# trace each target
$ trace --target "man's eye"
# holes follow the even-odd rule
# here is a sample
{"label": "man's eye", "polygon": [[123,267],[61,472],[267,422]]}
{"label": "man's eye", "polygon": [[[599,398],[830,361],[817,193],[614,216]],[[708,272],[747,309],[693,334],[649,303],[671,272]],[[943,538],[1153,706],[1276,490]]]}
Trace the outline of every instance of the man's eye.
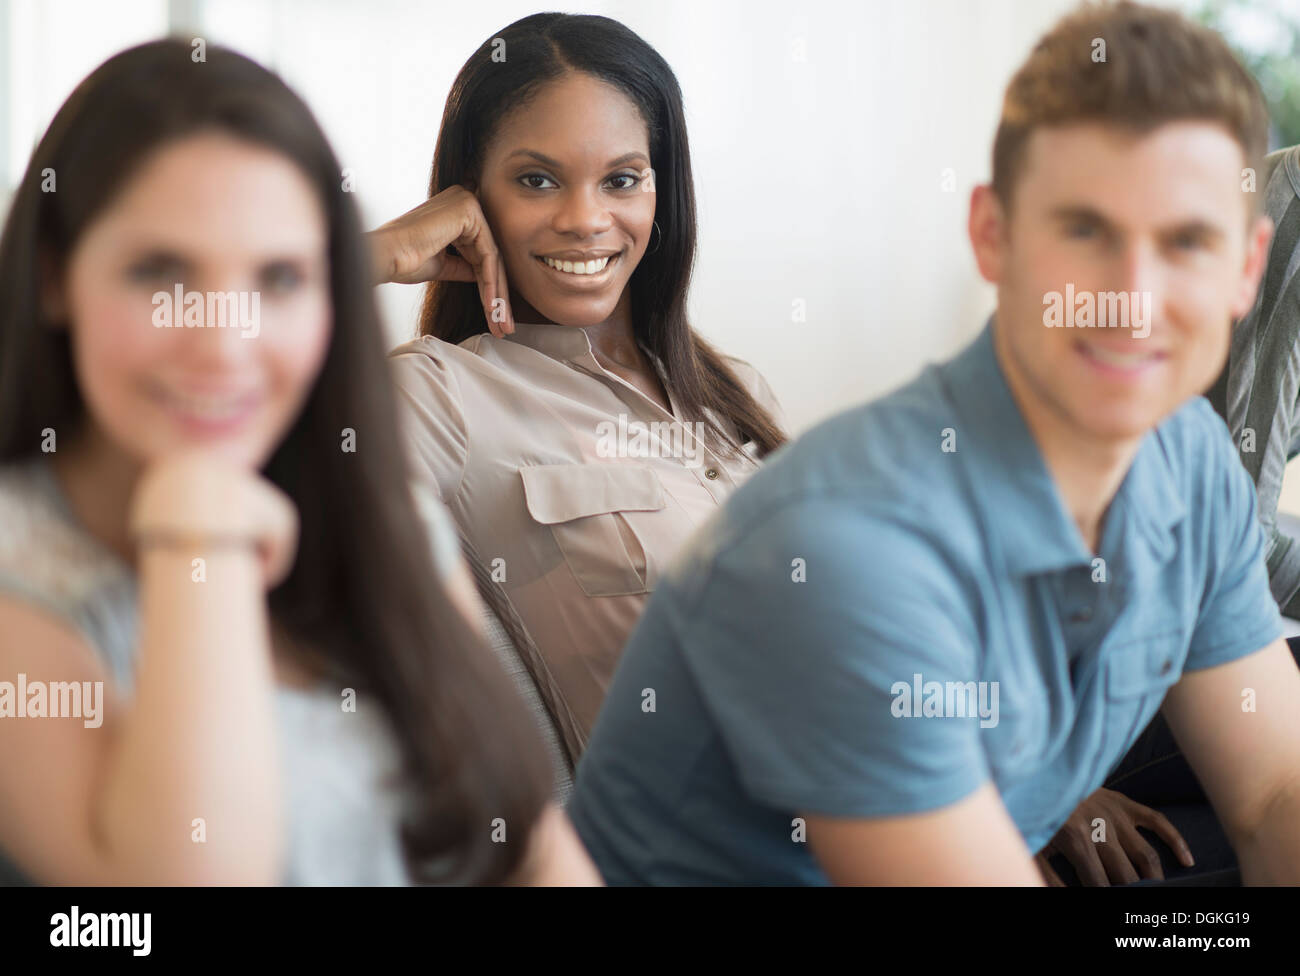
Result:
{"label": "man's eye", "polygon": [[542,189],[546,188],[544,184],[555,185],[549,178],[541,174],[533,173],[520,177],[520,183],[525,186],[531,189]]}
{"label": "man's eye", "polygon": [[1203,246],[1203,240],[1200,234],[1187,233],[1176,235],[1173,239],[1174,247],[1179,250],[1184,250],[1188,251],[1197,250]]}
{"label": "man's eye", "polygon": [[1076,239],[1087,239],[1096,236],[1096,225],[1088,223],[1074,223],[1066,225],[1066,236]]}

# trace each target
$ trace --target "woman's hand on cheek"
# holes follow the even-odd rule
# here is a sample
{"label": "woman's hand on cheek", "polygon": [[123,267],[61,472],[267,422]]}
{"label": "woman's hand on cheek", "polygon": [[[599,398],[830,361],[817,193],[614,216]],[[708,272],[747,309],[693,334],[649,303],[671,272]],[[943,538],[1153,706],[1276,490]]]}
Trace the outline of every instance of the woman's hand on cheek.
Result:
{"label": "woman's hand on cheek", "polygon": [[136,487],[130,514],[131,531],[138,544],[191,547],[197,552],[230,547],[247,547],[257,554],[264,589],[270,590],[288,575],[294,563],[298,537],[298,513],[290,498],[263,476],[200,452],[185,452],[160,459],[148,466]]}
{"label": "woman's hand on cheek", "polygon": [[[457,185],[447,189],[369,234],[376,282],[417,283],[433,280],[476,282],[489,328],[494,336],[501,337],[514,331],[514,321],[510,310],[504,262],[489,229],[487,220],[475,195],[465,187]],[[455,246],[458,255],[448,254],[448,246]]]}

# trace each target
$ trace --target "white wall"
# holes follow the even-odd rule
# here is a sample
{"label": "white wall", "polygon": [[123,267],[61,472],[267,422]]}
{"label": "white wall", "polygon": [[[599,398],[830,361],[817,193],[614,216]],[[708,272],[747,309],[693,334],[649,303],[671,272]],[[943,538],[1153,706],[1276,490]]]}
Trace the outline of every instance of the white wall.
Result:
{"label": "white wall", "polygon": [[167,32],[167,0],[119,0],[114,4],[95,0],[0,0],[0,203],[5,203],[14,184],[21,176],[34,147],[62,102],[91,70],[114,53]]}
{"label": "white wall", "polygon": [[[674,66],[684,91],[700,205],[700,250],[690,312],[698,328],[725,350],[754,362],[771,380],[796,429],[903,383],[927,361],[948,356],[977,331],[991,308],[991,294],[976,275],[963,230],[970,188],[988,175],[990,147],[1003,87],[1038,35],[1071,4],[1065,0],[687,0],[582,3],[567,10],[612,15],[643,35]],[[172,21],[190,22],[211,42],[227,43],[280,70],[316,110],[345,167],[352,168],[367,225],[375,225],[423,200],[441,107],[456,71],[479,43],[516,18],[551,6],[534,0],[346,2],[342,0],[172,0]],[[75,81],[111,51],[163,30],[157,0],[107,6],[93,0],[13,0],[0,9],[10,27],[5,76],[10,82],[12,157],[23,158]],[[380,294],[393,342],[412,334],[420,289],[385,285]],[[806,322],[791,321],[795,299],[805,302]],[[955,189],[943,190],[944,171],[951,169]]]}

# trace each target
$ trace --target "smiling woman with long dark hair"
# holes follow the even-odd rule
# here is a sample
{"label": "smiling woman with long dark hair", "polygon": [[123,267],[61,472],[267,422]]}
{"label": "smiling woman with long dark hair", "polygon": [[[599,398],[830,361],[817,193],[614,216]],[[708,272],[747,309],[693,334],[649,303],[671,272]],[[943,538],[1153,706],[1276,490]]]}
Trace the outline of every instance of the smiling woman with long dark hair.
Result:
{"label": "smiling woman with long dark hair", "polygon": [[418,469],[447,503],[461,530],[489,599],[504,598],[527,630],[515,639],[536,652],[524,655],[574,761],[580,753],[624,643],[665,565],[689,536],[783,439],[775,398],[755,369],[716,351],[691,329],[685,310],[696,245],[695,198],[681,92],[669,64],[632,30],[606,17],[547,13],[516,21],[483,43],[458,74],[448,98],[434,156],[428,202],[372,234],[379,280],[429,281],[418,338],[392,354]]}
{"label": "smiling woman with long dark hair", "polygon": [[[334,155],[306,106],[271,73],[235,53],[211,46],[199,64],[184,41],[159,41],[118,54],[85,79],[59,111],[34,153],[0,239],[0,680],[106,688],[96,720],[31,717],[0,721],[0,848],[25,877],[48,883],[390,883],[591,877],[590,866],[549,797],[546,761],[532,724],[492,653],[449,597],[413,505],[371,289],[366,244]],[[159,321],[156,294],[257,294],[260,312],[255,331]]]}

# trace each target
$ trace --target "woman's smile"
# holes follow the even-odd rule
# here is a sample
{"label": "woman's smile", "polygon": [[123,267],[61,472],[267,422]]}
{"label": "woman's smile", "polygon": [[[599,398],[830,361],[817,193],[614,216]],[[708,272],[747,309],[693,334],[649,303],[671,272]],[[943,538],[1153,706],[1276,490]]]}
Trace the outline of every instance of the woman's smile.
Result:
{"label": "woman's smile", "polygon": [[561,252],[551,255],[536,255],[536,261],[549,271],[549,276],[560,286],[585,290],[600,289],[608,284],[623,252],[619,251],[602,251],[598,252]]}

